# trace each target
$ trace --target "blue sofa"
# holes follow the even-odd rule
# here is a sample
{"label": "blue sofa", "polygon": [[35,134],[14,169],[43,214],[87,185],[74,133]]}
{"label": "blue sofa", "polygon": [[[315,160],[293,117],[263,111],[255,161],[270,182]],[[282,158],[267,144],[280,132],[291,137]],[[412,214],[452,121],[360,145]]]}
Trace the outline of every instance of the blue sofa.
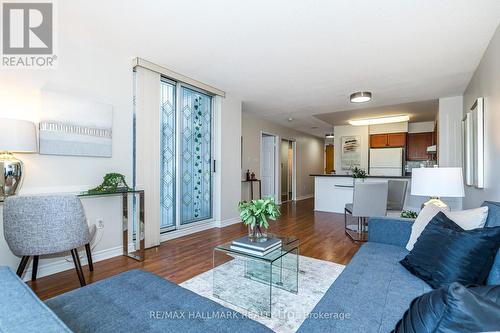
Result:
{"label": "blue sofa", "polygon": [[[268,328],[212,301],[157,276],[140,270],[132,270],[50,299],[44,303],[7,267],[0,267],[0,332],[177,332],[271,332]],[[364,244],[300,327],[299,332],[390,332],[413,299],[432,289],[426,283],[412,275],[398,263],[409,252],[404,248],[410,236],[412,220],[378,218],[369,220],[369,241]],[[500,226],[500,203],[487,202],[489,213],[486,226]],[[497,253],[496,260],[489,277],[488,284],[500,284],[500,253]]]}
{"label": "blue sofa", "polygon": [[[410,273],[398,262],[408,254],[405,247],[410,236],[413,220],[386,218],[371,218],[369,222],[369,241],[363,245],[317,305],[298,330],[302,333],[317,332],[390,332],[409,306],[412,300],[424,293],[433,290],[430,286]],[[489,209],[486,227],[500,226],[500,203],[490,202],[485,202]],[[500,284],[500,250],[496,256],[495,261],[487,281],[489,285]]]}
{"label": "blue sofa", "polygon": [[155,275],[139,270],[132,270],[61,295],[49,300],[44,303],[8,267],[0,267],[0,332],[10,333],[51,332],[173,332],[248,332],[273,332],[265,326],[219,304]]}

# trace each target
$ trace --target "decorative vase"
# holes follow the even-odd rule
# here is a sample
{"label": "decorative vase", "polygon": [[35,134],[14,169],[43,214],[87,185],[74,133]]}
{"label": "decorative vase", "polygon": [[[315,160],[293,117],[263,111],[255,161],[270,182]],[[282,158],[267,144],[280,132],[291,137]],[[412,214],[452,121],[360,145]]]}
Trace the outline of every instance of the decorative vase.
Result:
{"label": "decorative vase", "polygon": [[257,226],[257,225],[254,226],[248,225],[248,236],[250,241],[253,242],[265,242],[268,238],[268,234],[267,229],[261,226]]}
{"label": "decorative vase", "polygon": [[365,182],[365,178],[353,178],[353,185],[355,185],[357,183],[361,183]]}

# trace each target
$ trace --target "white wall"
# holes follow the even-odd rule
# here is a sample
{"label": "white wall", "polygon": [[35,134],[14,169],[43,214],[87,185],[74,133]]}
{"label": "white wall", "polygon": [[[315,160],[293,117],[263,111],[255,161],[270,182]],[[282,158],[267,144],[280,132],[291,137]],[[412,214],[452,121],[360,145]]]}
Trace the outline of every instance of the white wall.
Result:
{"label": "white wall", "polygon": [[[242,120],[241,124],[243,140],[243,160],[241,180],[246,170],[254,171],[257,177],[260,178],[260,137],[262,131],[273,134],[283,138],[296,140],[297,150],[296,156],[297,192],[297,199],[300,199],[313,196],[314,192],[314,179],[308,175],[315,173],[323,173],[324,145],[324,140],[320,138],[301,132],[273,123],[248,112],[242,112]],[[249,190],[248,183],[242,183],[241,192],[241,198],[246,201],[249,197]]]}
{"label": "white wall", "polygon": [[[130,184],[132,171],[132,71],[131,66],[132,52],[125,53],[120,50],[103,48],[91,43],[80,43],[60,29],[58,50],[59,62],[57,69],[49,70],[30,70],[2,69],[0,79],[0,117],[25,119],[37,122],[40,118],[41,110],[41,91],[45,88],[71,93],[87,99],[113,105],[113,154],[111,158],[52,156],[33,154],[19,154],[18,156],[25,164],[25,176],[20,194],[81,191],[97,185],[102,181],[103,175],[109,172],[123,173]],[[94,251],[97,260],[120,253],[121,239],[120,235],[121,223],[120,199],[111,198],[85,199],[84,204],[88,220],[92,224],[99,218],[103,218],[105,227],[102,231],[102,239]],[[72,267],[72,263],[54,259],[40,260],[40,276],[62,269]],[[8,250],[2,233],[0,237],[0,265],[17,266],[19,259]]]}
{"label": "white wall", "polygon": [[[58,43],[58,65],[56,69],[47,70],[13,69],[1,69],[0,82],[0,118],[5,117],[31,120],[37,122],[40,118],[42,89],[47,88],[77,95],[87,99],[113,105],[113,154],[111,158],[29,155],[17,155],[25,164],[25,178],[20,194],[84,191],[101,183],[103,175],[110,172],[123,173],[130,184],[132,179],[132,59],[138,56],[148,59],[148,50],[136,49],[133,43],[125,45],[104,41],[85,31],[93,22],[85,20],[75,21],[75,10],[71,4],[60,1],[58,5],[59,16]],[[240,177],[239,148],[241,125],[241,101],[234,97],[229,96],[222,104],[222,130],[221,135],[223,142],[219,170],[225,174],[221,181],[220,194],[220,217],[225,220],[238,217],[235,209],[240,193]],[[105,227],[102,231],[102,239],[94,250],[95,259],[98,260],[121,254],[121,201],[117,198],[111,198],[84,199],[84,206],[90,224],[94,224],[98,218],[103,218]],[[40,260],[40,276],[73,267],[72,263],[60,258]],[[0,265],[6,265],[15,268],[20,261],[8,249],[3,236],[0,236]],[[4,225],[0,216],[0,231]],[[168,57],[162,64],[168,66]]]}
{"label": "white wall", "polygon": [[480,63],[464,93],[464,103],[463,105],[464,113],[469,111],[475,100],[479,97],[484,97],[484,137],[485,189],[479,189],[466,186],[466,196],[464,200],[464,206],[467,208],[479,206],[484,200],[496,201],[500,201],[500,183],[498,180],[498,170],[500,170],[500,131],[499,129],[500,121],[500,25],[496,31]]}
{"label": "white wall", "polygon": [[237,210],[238,203],[241,197],[241,188],[240,184],[241,174],[241,113],[242,104],[241,100],[232,96],[228,95],[222,101],[222,111],[220,128],[222,129],[221,134],[221,143],[220,147],[221,151],[220,163],[218,163],[221,177],[221,201],[220,199],[221,213],[220,222],[222,226],[238,221],[239,214]]}
{"label": "white wall", "polygon": [[428,121],[426,122],[419,122],[409,123],[408,126],[408,132],[411,133],[420,133],[433,132],[435,128],[435,122],[433,121]]}
{"label": "white wall", "polygon": [[399,123],[380,124],[374,125],[370,125],[369,128],[369,134],[376,134],[395,133],[408,132],[408,122],[397,122]]}
{"label": "white wall", "polygon": [[454,96],[454,97],[439,98],[438,125],[438,134],[439,150],[438,163],[440,167],[462,167],[462,129],[463,107],[463,96]]}
{"label": "white wall", "polygon": [[346,125],[344,126],[334,126],[335,141],[334,145],[335,151],[335,158],[334,162],[335,166],[335,170],[337,174],[346,174],[349,172],[346,170],[341,169],[342,136],[361,136],[361,165],[360,167],[368,172],[369,141],[369,126],[356,126]]}

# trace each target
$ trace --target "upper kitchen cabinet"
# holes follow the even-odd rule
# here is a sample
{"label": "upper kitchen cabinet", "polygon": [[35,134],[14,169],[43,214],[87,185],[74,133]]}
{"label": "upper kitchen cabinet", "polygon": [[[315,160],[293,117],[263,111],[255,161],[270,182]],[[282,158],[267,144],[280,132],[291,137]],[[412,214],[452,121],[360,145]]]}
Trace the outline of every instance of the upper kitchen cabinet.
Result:
{"label": "upper kitchen cabinet", "polygon": [[427,147],[434,145],[434,132],[425,132],[423,133],[409,133],[407,137],[407,160],[414,161],[428,160],[433,157],[427,153]]}
{"label": "upper kitchen cabinet", "polygon": [[370,135],[370,148],[377,148],[400,147],[405,147],[406,143],[406,133],[402,132],[403,133],[392,133],[378,134],[374,134]]}

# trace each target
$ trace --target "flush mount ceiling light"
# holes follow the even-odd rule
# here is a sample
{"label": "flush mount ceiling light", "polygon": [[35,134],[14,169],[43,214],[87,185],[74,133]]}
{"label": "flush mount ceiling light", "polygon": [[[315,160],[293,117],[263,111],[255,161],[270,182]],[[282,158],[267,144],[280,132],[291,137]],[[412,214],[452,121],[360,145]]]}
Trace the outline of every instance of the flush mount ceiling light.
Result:
{"label": "flush mount ceiling light", "polygon": [[293,121],[293,119],[294,118],[290,117],[288,119],[289,122]]}
{"label": "flush mount ceiling light", "polygon": [[325,135],[326,140],[327,139],[331,139],[334,138],[334,134],[333,133],[329,133]]}
{"label": "flush mount ceiling light", "polygon": [[408,115],[398,115],[394,116],[391,116],[374,118],[362,119],[352,120],[348,120],[349,124],[356,126],[369,125],[384,124],[389,123],[393,123],[409,121],[409,119],[410,119]]}
{"label": "flush mount ceiling light", "polygon": [[372,98],[372,93],[370,92],[364,91],[366,92],[356,92],[350,95],[350,102],[353,103],[362,103],[370,101]]}

